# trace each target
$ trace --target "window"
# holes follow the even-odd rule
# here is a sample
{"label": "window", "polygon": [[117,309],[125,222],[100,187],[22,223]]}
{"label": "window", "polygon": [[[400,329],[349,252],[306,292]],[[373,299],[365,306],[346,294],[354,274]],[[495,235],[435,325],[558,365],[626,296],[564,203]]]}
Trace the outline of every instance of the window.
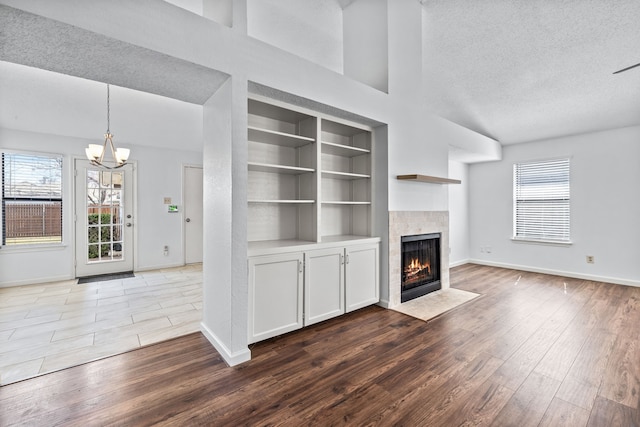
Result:
{"label": "window", "polygon": [[62,243],[62,156],[57,155],[2,153],[2,246],[53,243]]}
{"label": "window", "polygon": [[514,165],[514,239],[541,241],[564,243],[570,243],[570,159],[557,159],[553,160],[519,163]]}

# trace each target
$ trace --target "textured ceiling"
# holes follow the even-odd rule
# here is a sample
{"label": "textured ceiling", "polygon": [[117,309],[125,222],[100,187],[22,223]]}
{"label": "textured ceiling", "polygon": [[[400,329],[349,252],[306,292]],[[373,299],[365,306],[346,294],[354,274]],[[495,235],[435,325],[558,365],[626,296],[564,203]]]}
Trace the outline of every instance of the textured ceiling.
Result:
{"label": "textured ceiling", "polygon": [[104,36],[73,26],[5,6],[0,5],[0,60],[7,61],[60,73],[113,84],[196,104],[203,104],[220,86],[229,77],[224,73]]}
{"label": "textured ceiling", "polygon": [[[453,122],[505,144],[509,144],[583,133],[640,124],[640,67],[616,75],[612,72],[640,62],[640,0],[421,0],[423,7],[423,73],[424,101],[430,111]],[[0,5],[0,60],[112,84],[195,104],[201,104],[228,78],[226,74],[49,19]],[[335,0],[344,8],[354,0]],[[11,69],[5,67],[0,70],[7,76]],[[15,124],[21,121],[13,117],[7,120]]]}
{"label": "textured ceiling", "polygon": [[425,87],[425,101],[432,112],[505,144],[516,143],[640,124],[640,67],[615,75],[614,71],[640,62],[640,0],[596,0],[423,0],[423,72]]}

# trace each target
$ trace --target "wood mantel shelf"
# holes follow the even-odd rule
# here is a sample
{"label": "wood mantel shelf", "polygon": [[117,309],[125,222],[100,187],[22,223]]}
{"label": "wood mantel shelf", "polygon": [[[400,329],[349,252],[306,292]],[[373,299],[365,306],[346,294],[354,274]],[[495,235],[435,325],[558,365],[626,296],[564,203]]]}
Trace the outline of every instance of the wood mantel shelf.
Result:
{"label": "wood mantel shelf", "polygon": [[452,179],[439,177],[430,176],[417,174],[411,174],[407,175],[398,175],[397,178],[399,180],[406,180],[422,182],[430,183],[443,184],[461,184],[461,180]]}

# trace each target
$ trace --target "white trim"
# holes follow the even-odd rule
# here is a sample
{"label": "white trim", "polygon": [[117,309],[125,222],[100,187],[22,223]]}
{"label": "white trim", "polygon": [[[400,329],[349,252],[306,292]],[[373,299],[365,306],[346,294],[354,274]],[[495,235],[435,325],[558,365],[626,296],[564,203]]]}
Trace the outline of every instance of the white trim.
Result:
{"label": "white trim", "polygon": [[30,244],[0,245],[0,255],[5,254],[27,253],[35,251],[40,252],[54,251],[61,250],[65,250],[69,245],[65,243],[50,243],[48,244]]}
{"label": "white trim", "polygon": [[540,239],[520,238],[516,237],[512,237],[511,240],[515,243],[534,244],[555,246],[568,247],[573,245],[572,241],[547,240]]}
{"label": "white trim", "polygon": [[251,351],[247,348],[241,351],[233,353],[224,345],[222,341],[218,339],[216,335],[202,322],[200,325],[202,333],[222,357],[229,366],[234,366],[251,360]]}
{"label": "white trim", "polygon": [[478,259],[470,259],[468,263],[497,267],[530,272],[546,274],[565,277],[609,283],[636,287],[640,287],[640,280],[633,280],[585,274],[583,273],[571,272],[549,269],[504,263],[487,261]]}

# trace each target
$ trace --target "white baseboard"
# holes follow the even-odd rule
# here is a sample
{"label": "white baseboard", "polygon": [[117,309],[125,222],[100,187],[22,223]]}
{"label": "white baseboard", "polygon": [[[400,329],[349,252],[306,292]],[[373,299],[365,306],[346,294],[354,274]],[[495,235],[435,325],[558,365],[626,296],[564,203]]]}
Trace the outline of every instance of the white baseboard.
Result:
{"label": "white baseboard", "polygon": [[65,275],[61,275],[59,276],[48,276],[32,278],[14,281],[6,282],[0,282],[0,288],[6,288],[22,286],[36,284],[74,280],[76,277]]}
{"label": "white baseboard", "polygon": [[200,323],[201,331],[212,345],[218,352],[229,366],[234,366],[251,360],[251,353],[248,348],[244,350],[234,353],[230,351],[204,323]]}
{"label": "white baseboard", "polygon": [[451,268],[466,264],[472,262],[468,259],[464,259],[466,260],[461,260],[453,262],[450,263],[449,266]]}
{"label": "white baseboard", "polygon": [[381,299],[377,304],[377,305],[386,309],[387,309],[391,306],[390,305],[388,300],[383,300]]}
{"label": "white baseboard", "polygon": [[634,280],[593,275],[549,269],[520,265],[509,264],[476,259],[470,259],[468,263],[518,270],[553,275],[557,276],[602,282],[629,286],[640,287],[640,281]]}
{"label": "white baseboard", "polygon": [[140,267],[138,266],[134,268],[134,272],[139,272],[157,270],[165,269],[170,268],[182,267],[186,265],[183,263],[170,263],[172,264],[167,264],[152,266],[148,266]]}

